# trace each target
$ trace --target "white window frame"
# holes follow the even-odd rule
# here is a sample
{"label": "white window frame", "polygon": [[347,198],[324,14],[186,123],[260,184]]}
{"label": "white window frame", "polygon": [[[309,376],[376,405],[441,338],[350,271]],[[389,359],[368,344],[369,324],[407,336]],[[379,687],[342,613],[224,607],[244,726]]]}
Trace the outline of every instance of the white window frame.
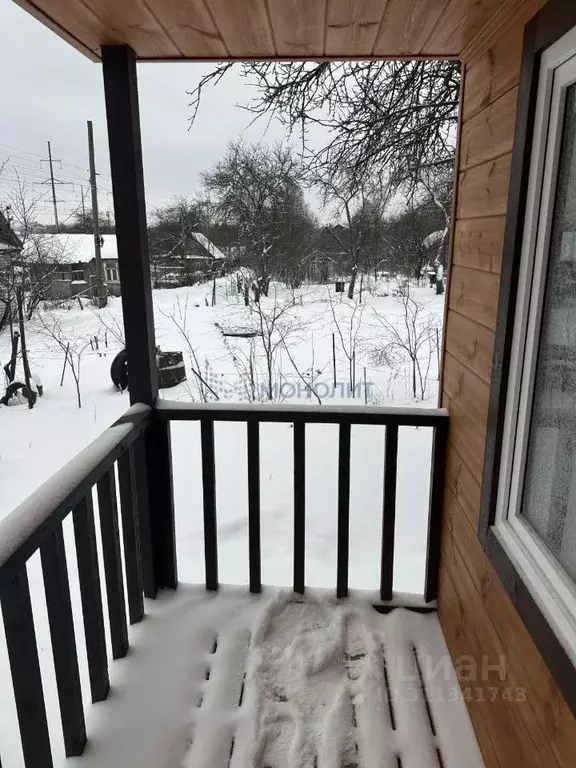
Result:
{"label": "white window frame", "polygon": [[107,267],[106,270],[106,278],[108,282],[118,282],[118,271],[117,267]]}
{"label": "white window frame", "polygon": [[550,625],[576,665],[576,585],[537,534],[520,514],[538,347],[538,342],[545,288],[559,156],[561,145],[566,88],[576,82],[576,27],[543,52],[541,57],[521,257],[503,436],[495,522],[495,533]]}

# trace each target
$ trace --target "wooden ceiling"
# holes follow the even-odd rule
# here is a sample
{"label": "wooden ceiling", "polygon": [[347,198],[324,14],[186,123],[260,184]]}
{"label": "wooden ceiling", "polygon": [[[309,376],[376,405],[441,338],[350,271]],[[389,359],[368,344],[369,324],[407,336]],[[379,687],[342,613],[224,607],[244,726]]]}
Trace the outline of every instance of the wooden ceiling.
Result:
{"label": "wooden ceiling", "polygon": [[357,57],[457,57],[501,7],[513,5],[517,0],[14,0],[22,7],[92,59],[99,60],[101,44],[128,43],[140,60],[211,59]]}

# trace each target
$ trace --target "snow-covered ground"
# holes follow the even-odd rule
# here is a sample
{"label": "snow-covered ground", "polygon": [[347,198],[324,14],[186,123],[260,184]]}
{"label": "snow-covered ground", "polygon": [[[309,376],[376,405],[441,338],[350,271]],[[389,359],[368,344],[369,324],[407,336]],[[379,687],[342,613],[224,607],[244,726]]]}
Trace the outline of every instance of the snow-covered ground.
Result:
{"label": "snow-covered ground", "polygon": [[424,768],[481,768],[483,763],[437,617],[398,609],[385,617],[375,612],[369,603],[358,598],[340,602],[318,594],[301,598],[288,594],[266,594],[260,598],[226,589],[215,597],[186,586],[173,595],[164,595],[152,608],[147,621],[135,628],[132,653],[116,665],[113,678],[119,693],[93,708],[91,720],[91,750],[69,764],[78,768],[253,768],[259,766],[270,768],[396,768],[399,764]]}
{"label": "snow-covered ground", "polygon": [[[403,307],[384,282],[368,287],[360,305],[334,293],[333,286],[305,286],[295,292],[273,283],[268,299],[262,299],[263,317],[245,307],[232,277],[219,279],[215,307],[211,306],[212,285],[153,291],[157,344],[164,350],[184,350],[188,381],[161,393],[166,399],[200,400],[202,388],[209,398],[215,397],[191,370],[198,370],[207,386],[223,400],[246,400],[249,390],[264,401],[271,386],[275,401],[298,398],[316,404],[312,388],[324,403],[420,404],[411,397],[412,382],[407,358],[396,351],[383,356],[381,351],[387,338],[382,318],[404,331]],[[98,311],[88,306],[46,311],[27,325],[27,339],[32,371],[41,377],[45,394],[31,411],[23,404],[0,408],[0,518],[6,514],[128,408],[128,395],[115,390],[108,375],[112,359],[123,343],[121,299],[110,298],[107,309]],[[268,424],[261,426],[261,473],[263,580],[267,583],[290,584],[292,568],[292,425]],[[378,583],[379,531],[382,505],[384,429],[358,425],[352,429],[351,540],[350,582],[352,587],[373,588]],[[431,430],[405,427],[400,429],[395,590],[410,592],[422,591]],[[307,428],[307,582],[317,587],[333,585],[336,563],[337,425],[312,425]],[[247,583],[247,478],[244,424],[217,424],[215,428],[218,514],[221,580],[226,583]],[[204,580],[199,426],[193,422],[172,424],[173,453],[180,579],[193,582]],[[284,339],[270,355],[273,376],[269,377],[261,340],[224,337],[221,330],[256,329],[277,317],[271,343]],[[429,288],[410,288],[423,320],[440,329],[444,299]],[[421,354],[422,365],[430,368],[424,386],[427,406],[435,403],[437,384],[436,333]],[[61,342],[80,354],[80,384],[82,407],[78,409],[75,385],[69,367],[60,386],[65,353],[49,332],[56,329]],[[8,361],[10,341],[8,331],[0,335],[0,362]],[[350,387],[351,352],[355,351],[356,387]],[[333,385],[333,333],[336,352],[336,389]]]}

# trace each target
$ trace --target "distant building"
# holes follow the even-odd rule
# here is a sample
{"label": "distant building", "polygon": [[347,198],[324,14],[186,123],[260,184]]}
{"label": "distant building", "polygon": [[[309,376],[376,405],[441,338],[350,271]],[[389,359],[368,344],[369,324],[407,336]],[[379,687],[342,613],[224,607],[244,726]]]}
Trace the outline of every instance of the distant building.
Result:
{"label": "distant building", "polygon": [[[45,298],[55,300],[70,298],[77,296],[92,296],[97,283],[94,249],[94,239],[92,234],[42,234],[27,241],[25,248],[38,250],[39,256],[29,259],[29,279],[33,282],[43,281],[49,286],[43,291]],[[151,263],[151,275],[154,288],[175,287],[194,284],[223,271],[228,257],[203,234],[198,232],[193,234],[190,250],[185,256],[167,254],[154,257]],[[109,295],[120,296],[121,292],[116,234],[106,234],[101,237],[101,256],[105,284]]]}
{"label": "distant building", "polygon": [[[46,279],[46,274],[50,275],[50,284],[45,293],[46,298],[57,300],[80,295],[91,296],[96,283],[96,264],[94,252],[94,237],[90,234],[47,234],[31,241],[26,247],[41,250],[42,257],[31,262],[29,280]],[[101,237],[101,254],[105,283],[109,295],[120,296],[120,287],[116,235],[108,234]]]}
{"label": "distant building", "polygon": [[154,257],[151,266],[151,273],[154,288],[168,288],[194,284],[220,274],[226,269],[227,264],[230,260],[228,256],[207,237],[203,233],[195,232],[190,235],[186,254],[182,255],[174,253],[161,254]]}
{"label": "distant building", "polygon": [[211,227],[210,232],[210,239],[225,256],[229,262],[236,261],[240,259],[244,253],[244,248],[239,242],[240,238],[236,227],[229,225],[221,224]]}

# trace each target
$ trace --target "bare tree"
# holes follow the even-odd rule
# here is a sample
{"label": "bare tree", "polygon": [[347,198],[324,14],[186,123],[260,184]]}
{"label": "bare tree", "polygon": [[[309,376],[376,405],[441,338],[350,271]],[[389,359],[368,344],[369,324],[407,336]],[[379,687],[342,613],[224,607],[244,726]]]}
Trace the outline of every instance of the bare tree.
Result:
{"label": "bare tree", "polygon": [[442,225],[434,232],[439,233],[434,242],[432,261],[436,269],[437,274],[436,285],[436,295],[444,294],[444,272],[447,266],[451,212],[453,179],[449,167],[440,167],[435,169],[430,169],[422,173],[421,185],[428,196],[431,204],[435,206],[442,216]]}
{"label": "bare tree", "polygon": [[25,386],[26,386],[29,409],[33,408],[35,397],[32,393],[32,379],[30,371],[26,341],[24,318],[23,297],[23,289],[21,285],[16,286],[16,300],[18,312],[19,331],[21,347],[22,360],[24,372]]}
{"label": "bare tree", "polygon": [[387,248],[385,216],[387,198],[380,196],[374,189],[371,194],[364,196],[359,207],[353,217],[353,225],[358,232],[360,257],[359,262],[364,275],[372,274],[376,277],[378,266],[383,262]]}
{"label": "bare tree", "polygon": [[162,258],[169,257],[176,260],[182,281],[190,284],[193,277],[190,273],[190,262],[186,257],[195,251],[198,245],[194,237],[195,232],[205,232],[211,224],[207,203],[202,200],[180,196],[163,206],[158,207],[152,212],[151,223],[148,229],[150,248],[150,255],[153,280],[158,283],[158,269]]}
{"label": "bare tree", "polygon": [[248,340],[248,349],[247,351],[237,344],[232,344],[227,336],[223,336],[223,342],[224,346],[231,360],[238,375],[238,381],[232,388],[233,392],[240,397],[244,397],[248,402],[256,402],[259,398],[258,376],[257,372],[256,355],[256,345],[253,337]]}
{"label": "bare tree", "polygon": [[202,374],[200,361],[197,352],[192,343],[188,321],[188,313],[189,307],[188,294],[183,303],[178,295],[170,313],[160,310],[165,317],[171,320],[185,344],[189,355],[190,367],[196,383],[198,395],[203,402],[208,402],[210,394],[214,400],[219,400],[219,395]]}
{"label": "bare tree", "polygon": [[324,206],[332,205],[336,216],[344,217],[346,225],[340,234],[334,229],[331,234],[342,247],[343,251],[348,253],[350,280],[348,290],[348,298],[353,299],[358,272],[360,268],[362,233],[354,218],[355,209],[357,205],[358,197],[362,195],[362,187],[358,187],[353,179],[341,173],[335,180],[329,177],[319,176],[314,179],[314,183],[320,189]]}
{"label": "bare tree", "polygon": [[66,246],[65,241],[55,238],[44,230],[38,223],[37,217],[45,194],[36,195],[31,186],[22,180],[15,169],[17,179],[16,186],[11,190],[6,199],[6,206],[11,226],[18,235],[22,248],[12,251],[0,271],[0,292],[7,308],[4,313],[6,322],[10,322],[16,302],[16,287],[21,285],[25,319],[30,320],[39,304],[48,297],[55,282],[60,275],[63,265],[66,261]]}
{"label": "bare tree", "polygon": [[338,174],[333,176],[318,176],[313,179],[314,184],[320,190],[324,207],[330,206],[335,217],[344,220],[345,227],[335,227],[330,230],[332,236],[341,247],[343,253],[347,253],[347,262],[339,265],[342,271],[349,273],[348,297],[351,301],[354,297],[357,279],[364,271],[376,268],[384,243],[384,229],[383,214],[388,198],[369,184],[364,182],[358,183],[353,172],[348,169],[341,167]]}
{"label": "bare tree", "polygon": [[104,329],[105,334],[105,338],[109,337],[115,341],[118,346],[123,348],[126,344],[125,339],[124,326],[120,319],[114,314],[107,309],[97,310],[91,306],[92,311],[97,317],[99,322]]}
{"label": "bare tree", "polygon": [[1,244],[0,253],[0,304],[1,308],[0,319],[0,330],[10,323],[11,338],[14,338],[14,322],[15,294],[17,275],[16,267],[22,250],[22,243],[12,229],[8,210],[6,216],[0,208],[0,230]]}
{"label": "bare tree", "polygon": [[301,232],[310,227],[312,218],[307,210],[300,185],[302,169],[291,148],[280,144],[271,147],[230,143],[224,158],[210,171],[204,174],[203,181],[212,201],[214,214],[218,221],[233,226],[239,235],[240,263],[252,270],[255,276],[255,297],[267,295],[270,279],[280,276],[282,270],[295,274],[295,270],[288,270],[290,259],[299,258],[299,241]]}
{"label": "bare tree", "polygon": [[344,304],[348,312],[347,318],[339,317],[336,308],[336,304],[330,291],[328,291],[328,298],[334,325],[341,349],[348,362],[349,380],[349,385],[353,394],[355,393],[356,379],[356,353],[364,309],[364,305],[358,302],[351,300]]}
{"label": "bare tree", "polygon": [[387,250],[388,258],[388,266],[393,273],[399,274],[408,279],[421,280],[423,269],[429,256],[429,252],[425,242],[425,236],[427,232],[425,222],[418,209],[413,203],[409,203],[405,209],[387,222],[386,233],[388,246]]}
{"label": "bare tree", "polygon": [[75,384],[78,408],[82,408],[81,389],[81,365],[83,353],[90,347],[90,339],[76,334],[74,329],[66,330],[62,327],[61,318],[54,312],[37,312],[36,316],[41,327],[41,332],[49,339],[55,342],[65,355],[65,360],[71,371]]}
{"label": "bare tree", "polygon": [[437,324],[433,315],[428,311],[423,303],[418,301],[411,296],[408,281],[397,290],[397,299],[402,309],[401,323],[396,323],[376,311],[375,316],[385,332],[385,341],[373,351],[373,360],[378,364],[384,364],[393,368],[407,357],[410,364],[412,396],[416,399],[425,399],[429,372],[434,355],[437,341]]}
{"label": "bare tree", "polygon": [[[269,401],[283,398],[283,387],[282,353],[286,352],[299,378],[303,377],[295,362],[290,350],[303,326],[295,313],[295,304],[292,296],[282,296],[282,292],[275,284],[271,289],[271,295],[260,301],[250,297],[247,314],[249,318],[248,326],[252,331],[248,350],[246,350],[246,342],[241,333],[234,334],[236,341],[231,341],[230,333],[224,337],[224,345],[239,375],[244,394],[250,401],[262,398]],[[246,326],[237,330],[246,332]]]}
{"label": "bare tree", "polygon": [[322,372],[317,370],[315,364],[315,357],[314,340],[312,334],[311,347],[312,358],[310,368],[303,371],[298,367],[289,347],[285,342],[284,349],[298,377],[305,387],[308,393],[307,397],[313,396],[321,406],[322,402],[315,385],[317,376]]}
{"label": "bare tree", "polygon": [[[342,166],[352,169],[356,179],[385,178],[396,188],[414,189],[419,186],[424,169],[452,167],[454,157],[460,81],[460,67],[456,61],[390,60],[391,61],[297,62],[284,63],[255,61],[242,64],[242,75],[256,87],[256,97],[244,107],[259,117],[276,117],[293,131],[299,131],[307,164],[316,174],[334,180]],[[197,114],[203,89],[209,84],[217,85],[233,65],[224,62],[204,76],[191,94],[192,122]],[[322,126],[328,137],[321,147],[308,142],[311,126]]]}
{"label": "bare tree", "polygon": [[[445,263],[448,229],[446,224],[447,220],[441,205],[435,201],[425,192],[417,198],[408,199],[402,210],[389,218],[385,222],[383,234],[385,244],[386,260],[389,271],[401,274],[405,277],[420,280],[424,267],[431,263],[441,264]],[[432,254],[427,237],[434,232],[440,232],[441,236]]]}
{"label": "bare tree", "polygon": [[[72,213],[60,226],[59,231],[63,233],[76,234],[93,234],[94,228],[92,211],[82,207]],[[104,214],[100,213],[98,219],[98,230],[101,235],[109,235],[115,233],[115,225],[110,210]],[[57,231],[52,228],[48,231]]]}
{"label": "bare tree", "polygon": [[300,324],[293,315],[294,305],[291,299],[281,300],[276,289],[270,301],[266,303],[254,301],[250,303],[250,309],[259,330],[259,338],[264,355],[265,381],[267,400],[274,401],[274,385],[275,379],[280,380],[281,368],[279,361],[281,350],[287,348],[289,338],[299,330]]}

